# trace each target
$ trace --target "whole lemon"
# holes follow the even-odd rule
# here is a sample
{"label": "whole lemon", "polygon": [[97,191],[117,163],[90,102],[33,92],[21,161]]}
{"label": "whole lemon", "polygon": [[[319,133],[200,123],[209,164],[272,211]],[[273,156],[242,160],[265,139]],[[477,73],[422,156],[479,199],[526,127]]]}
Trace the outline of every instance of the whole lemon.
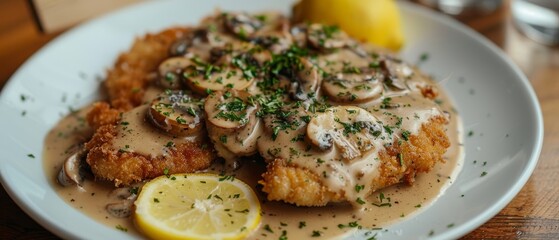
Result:
{"label": "whole lemon", "polygon": [[293,12],[293,16],[296,22],[302,22],[307,21],[331,25],[336,25],[345,31],[351,36],[361,41],[369,42],[374,44],[394,50],[400,49],[404,43],[404,38],[402,30],[399,10],[394,0],[302,0],[294,6]]}

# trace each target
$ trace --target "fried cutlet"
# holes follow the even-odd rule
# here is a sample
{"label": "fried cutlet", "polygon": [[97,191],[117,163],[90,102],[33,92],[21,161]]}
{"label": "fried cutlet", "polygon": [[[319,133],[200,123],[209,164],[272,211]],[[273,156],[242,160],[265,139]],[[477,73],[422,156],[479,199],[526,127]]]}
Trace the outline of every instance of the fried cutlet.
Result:
{"label": "fried cutlet", "polygon": [[215,156],[212,150],[205,146],[203,142],[185,142],[176,144],[166,155],[153,156],[130,152],[122,151],[114,147],[113,142],[118,136],[118,132],[119,122],[121,114],[118,110],[110,108],[108,104],[100,102],[95,104],[87,116],[87,120],[91,126],[96,127],[95,132],[90,141],[86,143],[85,147],[89,152],[86,160],[97,179],[112,181],[116,186],[127,185],[166,174],[194,172],[195,171],[205,169],[210,166]]}
{"label": "fried cutlet", "polygon": [[[450,144],[449,140],[445,132],[446,120],[443,116],[436,116],[422,126],[418,134],[409,136],[409,140],[400,144],[396,143],[379,152],[380,164],[378,177],[373,180],[371,192],[402,182],[410,185],[414,182],[416,174],[430,171],[437,162],[444,162],[443,155]],[[269,164],[260,183],[263,187],[263,191],[268,194],[268,200],[283,201],[300,206],[323,206],[331,202],[339,202],[348,201],[343,192],[333,192],[320,181],[320,177],[309,169],[301,168],[294,164],[282,159],[276,159]],[[401,164],[398,154],[406,156]]]}
{"label": "fried cutlet", "polygon": [[190,31],[186,28],[171,28],[156,34],[147,34],[144,38],[137,38],[129,51],[121,54],[118,58],[113,68],[108,71],[106,80],[104,82],[109,98],[112,107],[122,110],[128,110],[142,103],[145,89],[153,79],[151,76],[161,62],[169,57],[169,48],[176,40],[182,37]]}

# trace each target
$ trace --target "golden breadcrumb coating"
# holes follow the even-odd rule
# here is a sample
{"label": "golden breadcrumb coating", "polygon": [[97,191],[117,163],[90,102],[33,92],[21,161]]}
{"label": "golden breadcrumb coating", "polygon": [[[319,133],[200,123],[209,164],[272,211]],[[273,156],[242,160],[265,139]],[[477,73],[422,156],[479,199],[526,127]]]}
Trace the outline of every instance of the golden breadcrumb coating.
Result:
{"label": "golden breadcrumb coating", "polygon": [[87,116],[88,123],[95,130],[92,139],[85,145],[88,152],[87,161],[92,171],[97,178],[114,182],[115,186],[127,185],[140,181],[153,178],[165,174],[192,172],[208,168],[215,157],[214,152],[202,143],[185,143],[177,144],[167,156],[151,157],[136,153],[118,151],[112,145],[112,141],[117,135],[117,123],[123,111],[127,111],[143,103],[144,91],[152,80],[150,76],[156,71],[159,64],[169,56],[169,49],[172,43],[187,33],[190,29],[184,28],[171,28],[155,34],[148,34],[144,37],[136,39],[130,50],[120,55],[112,69],[108,70],[107,77],[104,83],[108,94],[110,104],[103,102],[95,103]]}
{"label": "golden breadcrumb coating", "polygon": [[342,200],[341,194],[335,193],[330,190],[320,182],[320,177],[307,169],[298,167],[290,164],[286,161],[282,159],[277,159],[268,164],[267,171],[262,175],[263,179],[259,183],[263,185],[263,191],[268,194],[268,200],[280,200],[300,206],[321,206],[325,205],[329,202],[337,202]]}
{"label": "golden breadcrumb coating", "polygon": [[173,42],[184,35],[189,31],[187,28],[171,28],[156,34],[148,34],[144,37],[135,40],[133,45],[129,51],[121,54],[118,58],[113,68],[108,71],[106,80],[104,83],[107,90],[110,101],[112,107],[122,110],[128,110],[141,104],[144,95],[144,91],[147,86],[152,80],[150,76],[157,68],[162,61],[169,57],[169,49]]}
{"label": "golden breadcrumb coating", "polygon": [[90,141],[86,143],[85,147],[89,152],[86,160],[97,179],[112,181],[116,186],[127,185],[144,180],[167,174],[192,172],[205,169],[209,167],[215,158],[214,152],[208,147],[201,143],[188,142],[184,143],[178,143],[170,150],[168,155],[153,157],[131,152],[124,152],[114,148],[112,142],[117,135],[118,120],[120,119],[118,111],[109,107],[107,103],[96,103],[87,116],[88,123],[94,127],[95,131],[93,136]]}
{"label": "golden breadcrumb coating", "polygon": [[[396,141],[391,146],[379,152],[379,157],[381,161],[379,177],[374,179],[369,193],[401,182],[409,184],[413,183],[417,173],[430,171],[437,162],[444,162],[443,155],[450,144],[444,129],[447,121],[444,117],[438,116],[433,118],[428,122],[422,125],[421,129],[417,135],[411,135],[408,141],[404,141],[400,144]],[[323,206],[330,202],[336,202],[347,201],[342,192],[334,192],[324,186],[318,175],[307,169],[299,167],[282,159],[276,159],[269,164],[266,172],[262,175],[263,179],[259,182],[263,187],[263,191],[268,194],[268,200],[283,201],[300,206]],[[402,154],[403,165],[400,161],[399,154]]]}

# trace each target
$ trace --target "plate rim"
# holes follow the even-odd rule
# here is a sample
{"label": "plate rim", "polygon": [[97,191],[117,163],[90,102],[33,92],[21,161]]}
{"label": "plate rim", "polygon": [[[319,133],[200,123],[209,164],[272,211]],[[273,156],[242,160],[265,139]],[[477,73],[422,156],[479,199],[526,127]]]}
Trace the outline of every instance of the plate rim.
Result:
{"label": "plate rim", "polygon": [[527,77],[517,64],[513,62],[511,58],[507,56],[505,52],[487,38],[466,25],[448,16],[425,7],[417,6],[407,2],[398,1],[400,7],[411,9],[426,18],[434,19],[441,23],[461,32],[477,41],[494,54],[509,67],[511,68],[515,75],[519,76],[522,87],[528,94],[530,101],[531,109],[535,113],[536,133],[536,140],[533,145],[532,152],[528,158],[528,163],[526,168],[522,172],[521,176],[515,183],[501,198],[482,213],[475,218],[471,218],[462,225],[444,233],[436,235],[431,239],[452,239],[462,237],[476,229],[488,221],[495,216],[511,202],[525,186],[535,169],[538,163],[543,145],[544,133],[544,124],[542,110],[536,93]]}
{"label": "plate rim", "polygon": [[[525,75],[515,63],[499,48],[493,43],[481,35],[465,25],[450,17],[429,9],[407,2],[397,1],[398,5],[407,11],[412,11],[422,16],[433,20],[460,32],[470,37],[474,40],[479,43],[506,64],[520,80],[522,90],[527,92],[530,102],[530,111],[534,113],[536,126],[531,126],[536,129],[535,140],[525,169],[524,168],[520,177],[506,192],[499,200],[495,202],[481,214],[464,222],[463,224],[443,233],[435,235],[432,239],[448,239],[461,237],[474,230],[485,223],[497,214],[510,203],[515,196],[520,192],[529,179],[536,167],[542,150],[544,135],[544,127],[543,116],[538,98],[530,82]],[[22,64],[10,77],[4,86],[0,94],[0,102],[6,97],[5,92],[12,91],[15,80],[22,71],[30,66],[53,45],[66,40],[74,35],[84,31],[106,18],[139,8],[145,5],[155,4],[159,4],[160,1],[147,1],[133,4],[124,8],[108,13],[85,22],[63,33],[43,46]],[[29,216],[40,225],[56,235],[68,238],[80,238],[81,236],[69,231],[61,226],[53,223],[49,217],[41,213],[37,207],[27,203],[7,182],[4,175],[0,174],[0,182],[3,187],[12,200]]]}

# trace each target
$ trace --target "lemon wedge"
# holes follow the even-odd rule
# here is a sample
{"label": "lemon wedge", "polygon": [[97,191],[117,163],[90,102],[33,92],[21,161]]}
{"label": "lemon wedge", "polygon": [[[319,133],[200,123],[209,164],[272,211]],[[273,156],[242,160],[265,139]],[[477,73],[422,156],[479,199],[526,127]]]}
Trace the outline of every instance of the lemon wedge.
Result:
{"label": "lemon wedge", "polygon": [[155,178],[144,185],[135,203],[135,220],[140,229],[149,237],[156,239],[239,239],[244,237],[257,227],[260,221],[260,206],[258,198],[249,186],[243,182],[231,176],[221,176],[213,174],[177,174]]}
{"label": "lemon wedge", "polygon": [[369,42],[379,46],[395,50],[400,49],[404,43],[404,39],[399,10],[394,0],[302,0],[294,6],[293,13],[295,21],[300,22],[308,21],[313,22],[331,25],[336,25],[353,37],[361,41]]}

